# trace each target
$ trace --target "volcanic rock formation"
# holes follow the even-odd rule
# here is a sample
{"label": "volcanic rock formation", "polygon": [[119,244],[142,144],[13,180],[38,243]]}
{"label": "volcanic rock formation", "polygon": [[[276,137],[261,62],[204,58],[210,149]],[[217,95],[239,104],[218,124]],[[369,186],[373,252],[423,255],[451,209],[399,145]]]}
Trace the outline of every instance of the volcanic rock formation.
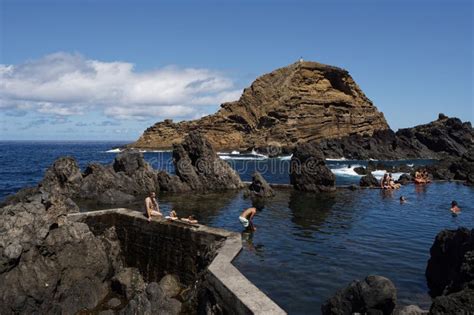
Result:
{"label": "volcanic rock formation", "polygon": [[304,62],[295,63],[257,78],[243,93],[239,100],[222,104],[220,110],[216,113],[197,120],[174,123],[170,120],[158,123],[147,129],[139,139],[129,146],[134,148],[157,149],[169,148],[183,140],[185,135],[194,130],[198,130],[205,134],[215,150],[221,150],[275,147],[292,148],[297,141],[305,142],[324,139],[337,138],[350,135],[372,135],[375,131],[389,129],[384,117],[364,94],[346,70],[314,62]]}
{"label": "volcanic rock formation", "polygon": [[336,190],[335,183],[335,176],[325,164],[325,158],[318,146],[308,143],[304,143],[297,146],[293,152],[290,168],[290,182],[296,190],[312,192],[327,192]]}
{"label": "volcanic rock formation", "polygon": [[342,158],[367,160],[368,159],[390,160],[399,159],[412,159],[416,158],[433,159],[460,157],[467,153],[474,145],[474,131],[470,122],[462,122],[459,118],[448,117],[440,113],[438,119],[429,123],[416,126],[412,128],[399,129],[396,133],[391,130],[379,130],[374,132],[372,136],[351,135],[337,139],[327,139],[320,141],[320,146],[327,158]]}

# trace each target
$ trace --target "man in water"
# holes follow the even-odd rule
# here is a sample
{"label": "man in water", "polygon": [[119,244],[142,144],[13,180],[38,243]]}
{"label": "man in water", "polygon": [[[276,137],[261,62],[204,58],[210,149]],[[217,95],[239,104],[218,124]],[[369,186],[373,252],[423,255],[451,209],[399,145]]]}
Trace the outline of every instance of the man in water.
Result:
{"label": "man in water", "polygon": [[153,192],[150,192],[148,197],[145,200],[145,207],[148,218],[148,221],[151,221],[153,215],[153,217],[161,218],[162,216],[161,212],[160,212],[158,204],[155,198],[156,196],[155,192],[151,191]]}
{"label": "man in water", "polygon": [[406,202],[406,198],[404,196],[400,196],[400,200],[399,198],[401,204],[405,203]]}
{"label": "man in water", "polygon": [[252,221],[253,218],[256,213],[257,209],[253,207],[251,208],[249,208],[243,211],[239,217],[239,220],[242,225],[248,230],[252,231],[256,231],[256,227],[254,225]]}
{"label": "man in water", "polygon": [[451,208],[450,210],[454,216],[455,215],[456,215],[461,212],[461,210],[458,206],[457,202],[454,199],[451,204]]}

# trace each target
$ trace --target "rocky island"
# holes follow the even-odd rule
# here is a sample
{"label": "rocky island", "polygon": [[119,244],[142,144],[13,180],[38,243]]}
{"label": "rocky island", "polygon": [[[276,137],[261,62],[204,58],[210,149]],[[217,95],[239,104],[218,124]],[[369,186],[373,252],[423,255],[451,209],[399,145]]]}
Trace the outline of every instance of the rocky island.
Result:
{"label": "rocky island", "polygon": [[221,105],[221,109],[216,113],[197,120],[174,123],[169,119],[149,127],[136,142],[128,146],[143,149],[170,149],[176,143],[181,142],[187,133],[197,130],[202,132],[216,150],[246,150],[250,148],[264,148],[271,144],[288,149],[293,148],[295,143],[326,139],[338,138],[350,135],[372,135],[375,131],[390,129],[383,115],[362,91],[345,69],[313,62],[303,61],[275,70],[256,79],[249,87],[244,90],[239,100]]}

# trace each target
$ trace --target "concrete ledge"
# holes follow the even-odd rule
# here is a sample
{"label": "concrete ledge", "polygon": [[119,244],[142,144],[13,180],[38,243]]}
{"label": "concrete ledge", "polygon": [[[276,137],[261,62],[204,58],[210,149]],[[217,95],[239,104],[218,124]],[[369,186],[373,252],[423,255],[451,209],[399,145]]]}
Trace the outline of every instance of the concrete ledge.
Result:
{"label": "concrete ledge", "polygon": [[[204,274],[206,280],[204,284],[207,295],[211,295],[212,304],[226,314],[287,314],[281,308],[261,291],[233,266],[232,262],[242,249],[241,235],[238,233],[202,225],[192,225],[164,219],[148,221],[143,213],[124,208],[117,208],[90,212],[68,214],[68,220],[84,222],[88,224],[94,233],[101,233],[107,228],[114,226],[124,243],[128,242],[128,238],[133,236],[143,242],[148,238],[152,238],[153,244],[162,244],[160,250],[167,250],[168,242],[173,244],[184,238],[185,242],[193,242],[198,251],[190,254],[190,251],[186,250],[187,260],[203,259],[196,256],[202,255],[211,259]],[[168,259],[176,266],[171,266],[169,261],[164,262],[162,257],[148,257],[149,250],[135,249],[136,244],[122,244],[130,264],[137,265],[141,271],[146,273],[145,278],[154,280],[161,271],[150,270],[150,264],[154,267],[160,265],[172,270],[186,269],[179,260]],[[193,266],[188,268],[191,272],[181,270],[184,278],[190,280],[201,272]],[[162,238],[163,242],[156,242],[155,235]],[[180,258],[185,253],[173,253]],[[215,252],[215,256],[211,253],[201,254],[205,251]],[[152,260],[150,262],[142,262],[143,258]],[[134,255],[140,255],[140,257],[129,257]]]}

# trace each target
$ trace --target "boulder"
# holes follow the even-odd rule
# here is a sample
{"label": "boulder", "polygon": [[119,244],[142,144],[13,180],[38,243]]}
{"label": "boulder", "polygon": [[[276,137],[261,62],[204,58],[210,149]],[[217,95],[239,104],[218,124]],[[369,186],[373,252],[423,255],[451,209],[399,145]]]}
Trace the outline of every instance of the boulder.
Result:
{"label": "boulder", "polygon": [[380,276],[367,276],[364,281],[354,281],[345,288],[340,290],[323,304],[321,308],[322,314],[326,315],[331,314],[351,314],[355,313],[384,314],[392,314],[396,304],[396,289],[392,282],[388,279]]}
{"label": "boulder", "polygon": [[252,181],[248,188],[248,189],[253,196],[261,197],[265,198],[272,197],[276,194],[268,183],[259,172],[255,172],[252,176]]}
{"label": "boulder", "polygon": [[145,291],[146,285],[140,272],[136,268],[128,267],[123,269],[117,274],[112,278],[112,289],[119,294],[123,295],[127,299],[132,299],[135,294],[141,293]]}
{"label": "boulder", "polygon": [[[178,189],[187,186],[190,190],[205,191],[212,191],[243,188],[243,184],[238,174],[224,161],[218,157],[211,145],[204,137],[203,135],[197,132],[191,132],[184,140],[181,144],[175,144],[173,147],[173,157],[175,166],[176,174],[183,184],[178,184]],[[176,179],[171,180],[176,181]]]}
{"label": "boulder", "polygon": [[171,274],[168,274],[163,277],[158,284],[160,289],[161,289],[165,297],[170,297],[168,298],[174,297],[178,295],[182,289],[182,287],[179,281],[179,277],[175,275]]}
{"label": "boulder", "polygon": [[121,303],[122,303],[120,299],[117,298],[113,298],[111,299],[107,302],[107,306],[111,308],[115,308],[121,305]]}
{"label": "boulder", "polygon": [[435,315],[454,314],[474,314],[474,287],[473,285],[471,290],[470,288],[462,290],[458,292],[447,295],[439,296],[434,299],[432,305],[431,305],[429,314]]}
{"label": "boulder", "polygon": [[457,292],[466,288],[468,284],[474,280],[474,230],[470,230],[466,228],[460,228],[456,230],[444,230],[438,233],[430,250],[430,256],[425,273],[431,297]]}
{"label": "boulder", "polygon": [[290,182],[294,187],[296,189],[301,191],[318,192],[324,192],[335,191],[335,176],[326,165],[323,153],[315,144],[304,143],[297,146],[294,151],[291,159],[290,170]]}
{"label": "boulder", "polygon": [[398,178],[397,182],[403,185],[406,185],[414,181],[411,175],[409,174],[403,173],[405,174],[400,175],[399,180]]}
{"label": "boulder", "polygon": [[151,191],[159,191],[159,181],[156,173],[152,168],[144,159],[142,154],[138,152],[128,150],[118,155],[111,166],[106,166],[94,163],[88,165],[83,175],[83,179],[77,196],[81,199],[94,200],[101,204],[126,204],[135,201],[138,196],[145,196]]}
{"label": "boulder", "polygon": [[69,197],[72,197],[76,195],[82,182],[82,175],[79,167],[74,158],[68,157],[63,157],[56,160],[51,167],[48,168],[42,181],[39,186],[41,187],[42,191],[55,194],[62,194]]}
{"label": "boulder", "polygon": [[380,187],[380,184],[378,180],[370,173],[361,178],[359,184],[362,187]]}
{"label": "boulder", "polygon": [[354,172],[355,172],[359,175],[366,175],[368,174],[368,170],[364,167],[356,167],[354,168]]}

